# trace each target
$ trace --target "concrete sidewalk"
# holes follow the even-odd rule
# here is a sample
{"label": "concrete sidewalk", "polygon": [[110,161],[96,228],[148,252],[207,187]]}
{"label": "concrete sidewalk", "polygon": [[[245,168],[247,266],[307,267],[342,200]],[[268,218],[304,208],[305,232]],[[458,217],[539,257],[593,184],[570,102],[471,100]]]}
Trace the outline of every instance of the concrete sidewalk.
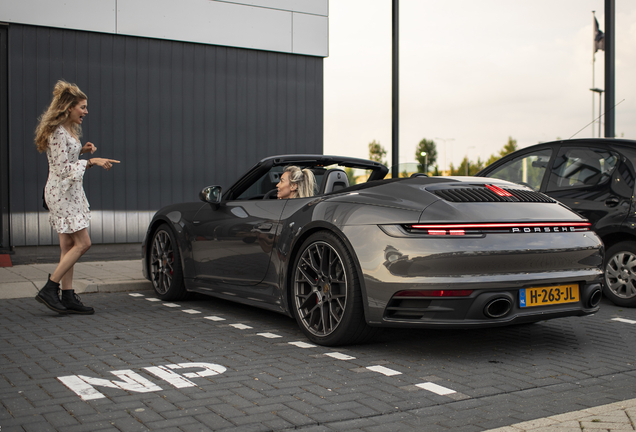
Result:
{"label": "concrete sidewalk", "polygon": [[[141,259],[136,260],[79,262],[74,266],[74,278],[73,287],[76,293],[80,294],[85,293],[133,291],[152,289],[152,284],[142,276]],[[48,263],[44,264],[18,265],[10,267],[0,267],[0,299],[34,297],[47,281],[48,275],[55,270],[57,263]]]}
{"label": "concrete sidewalk", "polygon": [[[634,431],[636,419],[636,399],[619,402],[534,420],[491,430],[490,432],[550,432],[611,431]],[[74,276],[74,288],[77,293],[98,293],[152,290],[152,284],[143,278],[140,259],[133,260],[80,262],[75,265]],[[20,265],[0,268],[0,299],[6,299],[34,297],[47,280],[48,274],[54,271],[56,263]],[[39,307],[34,300],[34,307]]]}
{"label": "concrete sidewalk", "polygon": [[576,432],[587,431],[591,432],[610,431],[632,431],[636,430],[635,426],[636,416],[636,398],[615,403],[557,415],[549,417],[532,420],[505,427],[490,430],[485,432]]}

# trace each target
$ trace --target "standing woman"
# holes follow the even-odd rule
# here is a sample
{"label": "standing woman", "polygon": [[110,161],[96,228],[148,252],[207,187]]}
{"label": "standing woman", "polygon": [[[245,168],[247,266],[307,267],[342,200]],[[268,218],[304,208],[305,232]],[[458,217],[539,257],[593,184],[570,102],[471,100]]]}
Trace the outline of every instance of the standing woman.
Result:
{"label": "standing woman", "polygon": [[[89,206],[82,184],[85,171],[95,164],[109,171],[113,164],[120,161],[102,158],[79,159],[80,154],[93,153],[98,149],[90,142],[82,146],[80,142],[82,120],[88,113],[86,95],[75,85],[60,80],[56,83],[53,93],[53,99],[47,111],[40,117],[36,132],[35,140],[39,153],[46,152],[49,165],[49,175],[45,189],[45,200],[49,210],[49,223],[58,232],[61,251],[60,262],[44,287],[40,290],[35,299],[53,311],[64,314],[68,313],[93,314],[95,309],[81,304],[79,296],[75,294],[72,286],[74,265],[78,260],[90,247],[91,243],[87,230],[91,216]],[[62,286],[61,300],[59,294],[60,282]]]}

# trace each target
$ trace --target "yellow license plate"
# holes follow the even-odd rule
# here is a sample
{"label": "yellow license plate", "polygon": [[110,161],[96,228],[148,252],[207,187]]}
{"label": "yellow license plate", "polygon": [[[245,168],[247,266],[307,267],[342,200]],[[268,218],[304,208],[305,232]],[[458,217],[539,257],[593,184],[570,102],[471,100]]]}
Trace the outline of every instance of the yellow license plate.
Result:
{"label": "yellow license plate", "polygon": [[526,307],[541,306],[575,302],[579,302],[579,288],[578,284],[571,284],[569,285],[551,286],[521,289],[520,292],[520,307]]}

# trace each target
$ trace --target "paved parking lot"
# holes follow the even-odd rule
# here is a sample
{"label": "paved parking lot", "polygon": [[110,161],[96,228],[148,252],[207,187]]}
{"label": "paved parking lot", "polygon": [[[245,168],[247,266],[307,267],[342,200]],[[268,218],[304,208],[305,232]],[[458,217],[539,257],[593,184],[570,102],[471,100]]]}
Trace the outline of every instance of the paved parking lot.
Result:
{"label": "paved parking lot", "polygon": [[51,313],[31,298],[0,300],[0,431],[182,431],[227,430],[390,431],[480,431],[636,397],[636,310],[619,308],[605,301],[599,313],[591,317],[562,319],[510,328],[475,330],[385,330],[370,344],[333,349],[309,344],[293,320],[285,316],[206,297],[171,304],[158,301],[150,290],[137,293],[84,294],[83,301],[98,310],[94,316],[60,316]]}

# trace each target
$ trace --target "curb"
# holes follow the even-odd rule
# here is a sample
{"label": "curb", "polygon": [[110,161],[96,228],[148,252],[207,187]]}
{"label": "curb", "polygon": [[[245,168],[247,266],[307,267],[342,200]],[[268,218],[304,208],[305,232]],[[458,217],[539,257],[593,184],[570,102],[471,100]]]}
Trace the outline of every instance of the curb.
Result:
{"label": "curb", "polygon": [[[75,293],[80,294],[103,293],[107,293],[154,290],[151,282],[145,279],[137,280],[106,282],[99,282],[89,279],[78,279],[73,281],[73,285]],[[46,280],[40,281],[29,281],[8,283],[2,284],[2,291],[0,294],[0,299],[8,299],[27,298],[36,296],[40,288],[44,286]]]}

